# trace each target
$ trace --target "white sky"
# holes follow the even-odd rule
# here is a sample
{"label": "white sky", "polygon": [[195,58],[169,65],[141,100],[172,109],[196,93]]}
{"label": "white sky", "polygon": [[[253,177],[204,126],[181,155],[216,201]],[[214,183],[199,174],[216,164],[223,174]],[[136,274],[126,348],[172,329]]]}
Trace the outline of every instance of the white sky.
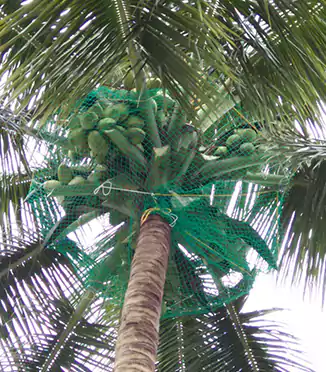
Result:
{"label": "white sky", "polygon": [[[302,298],[303,289],[299,287],[292,287],[288,284],[276,284],[276,280],[273,274],[262,274],[257,278],[248,300],[244,308],[245,311],[251,311],[276,307],[289,309],[289,311],[277,312],[268,318],[283,322],[287,325],[289,331],[294,335],[300,339],[300,343],[306,355],[306,359],[310,361],[313,365],[314,372],[325,372],[326,368],[325,357],[324,353],[326,349],[326,312],[321,310],[321,300],[316,298],[310,300],[308,295],[304,302]],[[297,372],[295,367],[288,372]]]}

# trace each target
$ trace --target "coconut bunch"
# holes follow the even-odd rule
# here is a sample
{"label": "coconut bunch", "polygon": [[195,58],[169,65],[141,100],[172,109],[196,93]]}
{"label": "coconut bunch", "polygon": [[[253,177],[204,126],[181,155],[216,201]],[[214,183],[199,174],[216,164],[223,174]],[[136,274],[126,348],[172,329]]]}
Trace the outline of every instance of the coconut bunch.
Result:
{"label": "coconut bunch", "polygon": [[214,155],[218,156],[225,157],[232,155],[237,154],[245,156],[254,154],[255,152],[260,150],[256,144],[255,146],[255,141],[257,137],[257,131],[254,129],[247,128],[245,129],[235,129],[233,133],[226,138],[224,145],[220,145],[215,149]]}
{"label": "coconut bunch", "polygon": [[[159,88],[160,81],[156,79],[150,83],[151,90],[144,94],[136,91],[126,83],[124,87],[129,89],[100,89],[86,99],[83,105],[69,117],[66,129],[66,138],[69,150],[54,172],[56,176],[43,182],[43,188],[49,197],[55,197],[66,211],[65,217],[57,225],[57,230],[52,236],[52,240],[65,231],[70,232],[102,214],[109,213],[110,223],[115,226],[127,221],[127,230],[129,235],[131,223],[133,233],[122,239],[117,238],[118,246],[127,249],[128,244],[135,248],[140,219],[146,209],[155,207],[153,194],[173,194],[174,198],[155,198],[161,208],[170,209],[179,217],[178,224],[189,223],[189,215],[194,217],[194,236],[211,245],[216,251],[211,258],[200,251],[204,263],[218,262],[216,258],[224,247],[212,246],[218,226],[213,225],[222,218],[220,214],[216,214],[211,220],[213,236],[207,235],[207,224],[201,228],[198,224],[199,214],[212,213],[211,205],[194,206],[194,198],[179,198],[179,194],[201,194],[204,187],[224,179],[236,180],[243,179],[247,172],[255,172],[264,164],[263,154],[258,145],[256,130],[249,128],[226,129],[215,141],[212,151],[207,151],[203,143],[204,134],[189,120],[178,104],[168,92]],[[234,234],[229,221],[219,229],[229,235],[224,237],[225,249],[231,255],[219,263],[215,276],[220,277],[243,268],[249,272],[246,262],[246,257],[250,244],[243,249],[244,243],[240,240],[233,241]],[[180,234],[175,237],[175,242],[181,244],[191,251],[197,246],[191,241],[186,241]],[[265,244],[262,250],[260,246],[255,250],[273,267],[273,262],[267,254],[268,248]],[[234,257],[238,257],[238,268],[233,263]],[[234,247],[231,253],[231,239]],[[61,152],[67,151],[67,145]],[[178,274],[170,274],[173,278]]]}
{"label": "coconut bunch", "polygon": [[[70,116],[67,128],[67,135],[69,150],[67,158],[57,168],[57,178],[44,182],[44,188],[50,195],[58,197],[63,205],[74,196],[94,196],[94,190],[106,181],[115,189],[144,191],[150,193],[156,192],[166,187],[180,189],[200,188],[209,183],[221,179],[239,179],[245,176],[246,172],[255,169],[262,164],[262,157],[256,142],[257,132],[253,129],[236,129],[219,143],[212,156],[201,151],[201,133],[187,118],[176,101],[165,91],[159,89],[160,83],[159,79],[152,79],[148,83],[149,89],[146,96],[137,92],[131,86],[129,81],[124,82],[131,89],[103,90],[94,96],[92,100]],[[107,202],[109,209],[115,209],[115,203],[126,203],[124,210],[136,217],[141,211],[142,203],[131,203],[132,196],[113,191],[108,195],[97,193],[102,202]],[[74,192],[70,191],[75,187]]]}

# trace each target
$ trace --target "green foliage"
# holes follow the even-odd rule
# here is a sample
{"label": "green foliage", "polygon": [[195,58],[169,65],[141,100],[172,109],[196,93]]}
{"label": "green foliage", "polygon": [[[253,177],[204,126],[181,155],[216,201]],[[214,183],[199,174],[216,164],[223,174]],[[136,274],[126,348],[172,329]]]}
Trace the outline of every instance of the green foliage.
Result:
{"label": "green foliage", "polygon": [[323,133],[316,132],[308,125],[309,134],[303,134],[301,130],[293,131],[279,129],[278,134],[267,135],[265,139],[265,145],[268,149],[270,161],[276,161],[283,158],[283,166],[293,170],[294,174],[284,199],[284,204],[281,222],[285,232],[283,244],[284,249],[280,253],[280,264],[281,270],[279,275],[285,280],[289,279],[293,282],[304,283],[304,294],[308,295],[314,291],[321,295],[321,303],[325,304],[325,282],[324,269],[326,252],[324,247],[325,215],[325,154],[326,143],[324,139],[317,139],[324,137]]}
{"label": "green foliage", "polygon": [[[17,329],[14,319],[19,318],[21,329],[27,329],[29,340],[19,357],[12,360],[0,360],[4,365],[21,366],[21,370],[32,370],[36,367],[44,370],[55,369],[58,365],[75,370],[88,371],[95,367],[106,368],[111,365],[119,314],[127,281],[132,250],[135,246],[138,228],[136,224],[127,223],[118,230],[105,230],[91,247],[63,239],[67,234],[75,231],[80,237],[84,225],[95,219],[99,223],[103,214],[105,220],[111,219],[110,211],[119,211],[129,219],[133,204],[123,207],[123,201],[129,201],[121,192],[111,190],[112,201],[98,193],[106,206],[97,207],[94,199],[84,194],[86,185],[68,192],[65,185],[60,186],[66,193],[66,218],[62,219],[65,213],[57,203],[55,197],[40,189],[40,184],[34,182],[29,200],[36,198],[41,212],[36,214],[36,221],[39,226],[47,226],[43,231],[44,244],[38,244],[32,249],[17,250],[17,254],[2,260],[1,278],[11,294],[10,284],[14,277],[24,279],[21,273],[27,262],[26,273],[30,279],[29,289],[36,283],[35,296],[42,298],[42,310],[22,304],[32,319],[29,324],[36,324],[41,330],[44,325],[54,334],[53,338],[44,336],[41,345],[40,334],[33,333],[23,322],[31,319],[19,315],[20,306],[14,306],[3,332],[14,335]],[[176,236],[169,265],[161,327],[161,348],[159,362],[164,370],[174,370],[176,358],[181,358],[188,366],[209,368],[213,365],[221,370],[231,363],[240,368],[249,363],[245,356],[245,350],[230,318],[225,318],[225,309],[220,302],[221,295],[214,283],[219,277],[232,278],[228,272],[240,270],[236,265],[247,265],[240,254],[235,262],[230,251],[224,262],[220,257],[222,246],[207,250],[195,246],[190,236],[181,251],[177,244],[180,237]],[[241,235],[248,226],[243,225],[234,232],[238,222],[246,220],[263,236],[269,247],[277,247],[277,243],[272,239],[278,225],[273,212],[277,209],[278,193],[260,186],[257,193],[250,192],[250,185],[244,182],[235,203],[235,211],[232,219],[225,218],[225,214],[237,182],[226,180],[216,182],[212,207],[193,204],[193,197],[187,201],[178,193],[170,200],[184,211],[182,216],[178,211],[180,229],[189,228],[188,212],[194,212],[195,227],[199,232],[189,231],[199,237],[202,233],[198,221],[207,221],[205,214],[209,208],[213,234],[211,238],[216,239],[214,218],[218,217],[218,231],[227,233],[227,240],[223,237],[225,244],[236,249],[239,242],[239,252],[246,251],[243,238],[256,234],[254,230]],[[35,173],[35,178],[41,182],[58,177],[56,169],[63,161],[72,171],[74,177],[88,178],[98,186],[108,179],[108,166],[95,164],[97,160],[77,152],[78,160],[68,160],[66,148],[59,146],[53,148],[50,143],[49,152],[45,161],[53,166]],[[267,337],[259,337],[259,343],[253,351],[261,369],[273,368],[284,371],[289,360],[279,356],[289,347],[278,346],[277,356],[260,348],[262,342],[275,350]],[[175,317],[180,311],[180,299],[183,307],[183,314],[196,314],[196,319],[207,319],[207,328],[216,330],[216,336],[225,345],[239,345],[235,347],[209,348],[203,341],[203,323],[189,316]],[[222,298],[234,299],[249,289],[256,275],[256,270],[240,281],[233,276],[234,282],[226,288]],[[40,266],[34,265],[46,254],[53,256],[54,264],[49,269],[51,274],[42,276],[48,287],[42,296],[44,285],[34,281],[34,273]],[[113,183],[120,187],[138,190],[139,184],[134,172],[114,177]],[[157,156],[156,167],[165,170],[166,147],[154,150]],[[204,162],[206,155],[193,158],[189,168],[190,175]],[[235,113],[221,127],[230,122],[237,123],[229,134],[246,123]],[[262,178],[260,174],[247,173],[246,178],[251,178],[256,182],[271,182],[271,174]],[[16,355],[16,340],[13,336],[5,341],[12,355]],[[264,236],[265,222],[274,220],[276,224],[270,235]],[[179,151],[192,143],[191,137],[175,142]],[[173,338],[173,332],[182,329],[196,330],[195,335],[176,333],[178,338]],[[88,304],[83,294],[88,298],[86,287],[98,294]],[[222,143],[228,136],[221,135],[216,138],[216,144]],[[257,199],[251,209],[244,208],[251,199]],[[184,354],[176,353],[175,342],[183,348]],[[194,348],[204,357],[192,359]],[[41,137],[55,139],[43,130]],[[47,291],[55,294],[53,305]],[[67,326],[52,328],[58,321]],[[61,300],[64,294],[73,292],[68,299]],[[274,175],[274,187],[281,183]],[[209,183],[204,191],[209,195],[211,191]],[[266,331],[258,326],[257,335]],[[117,164],[127,166],[121,158]],[[57,276],[55,264],[62,272]],[[102,364],[97,359],[98,354],[103,357]],[[163,171],[159,170],[157,174],[161,180]],[[25,287],[21,286],[15,291],[20,293]],[[254,241],[263,242],[261,238],[253,237]],[[157,200],[160,204],[166,202],[165,198]],[[18,298],[28,298],[29,292]],[[223,321],[229,324],[227,333]],[[55,285],[50,277],[58,278]],[[32,349],[33,359],[27,357]],[[70,207],[78,205],[74,213]],[[261,250],[264,245],[251,248]],[[255,269],[264,269],[259,263]],[[177,234],[178,223],[173,229]],[[216,366],[217,358],[222,362]],[[196,143],[198,150],[202,143]],[[59,279],[70,277],[69,281]],[[274,335],[277,327],[273,324]],[[202,255],[194,254],[194,249]],[[150,146],[145,143],[144,150]],[[48,232],[49,225],[54,227]],[[143,127],[146,131],[146,119]],[[301,370],[310,370],[303,366]],[[80,360],[85,361],[81,367]]]}
{"label": "green foliage", "polygon": [[126,50],[131,40],[144,64],[136,68],[143,68],[146,74],[154,73],[149,83],[156,87],[162,86],[168,88],[184,108],[190,109],[188,96],[209,105],[210,109],[215,108],[219,98],[214,86],[215,82],[225,84],[225,91],[241,97],[259,117],[271,118],[271,112],[278,114],[281,108],[275,104],[280,96],[285,104],[281,109],[285,114],[308,118],[313,112],[313,118],[318,120],[317,102],[325,96],[325,68],[325,34],[324,29],[325,1],[298,1],[289,3],[279,0],[273,2],[257,1],[220,1],[216,12],[214,1],[185,2],[180,0],[170,0],[163,3],[148,1],[131,1],[126,5],[123,0],[104,2],[85,1],[81,2],[37,0],[30,4],[16,3],[13,7],[3,2],[2,10],[5,14],[0,29],[2,55],[7,55],[2,61],[1,73],[10,72],[4,95],[19,98],[19,107],[26,107],[42,88],[42,98],[35,101],[38,115],[45,117],[62,104],[73,103],[97,84],[105,84],[114,80],[119,84],[130,74],[130,63],[127,58]]}

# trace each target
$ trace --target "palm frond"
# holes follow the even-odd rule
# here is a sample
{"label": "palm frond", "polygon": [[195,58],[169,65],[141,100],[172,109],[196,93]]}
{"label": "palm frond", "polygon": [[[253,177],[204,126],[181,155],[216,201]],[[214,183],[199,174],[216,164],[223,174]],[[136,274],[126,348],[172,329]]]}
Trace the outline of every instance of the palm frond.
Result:
{"label": "palm frond", "polygon": [[[74,306],[66,300],[57,300],[52,302],[48,300],[48,310],[46,315],[35,309],[34,313],[38,317],[40,329],[31,333],[28,341],[20,352],[12,355],[14,360],[10,363],[3,362],[2,367],[9,366],[13,369],[18,368],[19,371],[54,371],[64,368],[76,372],[89,372],[95,370],[106,370],[111,371],[114,347],[114,341],[116,336],[113,328],[87,319],[83,317],[80,318],[72,331],[71,329],[65,343],[60,349],[55,358],[49,359],[58,344],[58,338],[65,333],[66,326],[75,315],[76,313]],[[24,334],[19,336],[23,339],[26,335]]]}
{"label": "palm frond", "polygon": [[[263,178],[259,174],[247,173],[243,180],[263,185],[262,194],[257,197],[257,191],[254,187],[244,192],[248,195],[243,202],[236,205],[233,213],[237,216],[242,216],[249,212],[248,221],[263,232],[266,228],[264,221],[271,210],[277,210],[281,217],[281,226],[278,226],[280,247],[283,239],[283,246],[279,253],[280,278],[289,279],[293,282],[305,282],[304,295],[312,290],[322,294],[322,303],[325,302],[325,290],[326,286],[324,237],[325,183],[325,152],[326,148],[324,126],[317,128],[311,119],[300,123],[291,118],[281,117],[277,120],[265,123],[259,133],[259,141],[265,149],[269,167],[269,174],[265,174]],[[211,143],[222,134],[232,128],[232,120],[226,124],[222,119],[210,124],[207,134],[207,143]],[[254,202],[249,211],[246,207],[250,201]],[[228,113],[232,119],[232,108]],[[275,204],[279,198],[280,205]],[[218,134],[213,134],[216,128]],[[245,183],[240,186],[245,188]]]}
{"label": "palm frond", "polygon": [[[282,215],[282,222],[286,233],[281,260],[284,277],[292,277],[292,282],[298,282],[302,280],[305,282],[305,293],[307,288],[316,288],[322,295],[322,303],[325,303],[326,286],[325,267],[326,263],[325,234],[325,181],[325,161],[315,165],[315,161],[311,166],[302,165],[293,178],[293,185],[289,190],[285,198],[284,209]],[[304,179],[307,183],[306,188],[295,182]]]}
{"label": "palm frond", "polygon": [[[187,370],[216,371],[280,371],[285,372],[291,366],[301,371],[313,371],[301,357],[301,352],[296,339],[284,330],[282,325],[264,318],[277,309],[256,311],[248,313],[240,312],[246,298],[242,298],[231,304],[237,314],[238,322],[242,326],[237,328],[231,318],[226,307],[222,307],[215,312],[195,317],[184,317],[162,321],[160,329],[159,370],[166,371],[183,371]],[[244,337],[249,348],[252,358],[248,357],[248,352],[240,338]],[[256,365],[251,364],[253,359]],[[239,329],[243,334],[239,335]]]}
{"label": "palm frond", "polygon": [[[234,51],[237,60],[244,69],[242,96],[253,105],[258,105],[259,109],[265,110],[278,102],[278,98],[282,97],[286,104],[292,104],[300,111],[303,117],[307,117],[308,111],[311,107],[313,113],[318,113],[317,102],[325,94],[324,87],[315,79],[321,71],[323,75],[325,61],[324,56],[318,52],[319,46],[325,42],[325,38],[321,35],[324,27],[321,23],[325,13],[325,2],[318,2],[308,3],[301,0],[294,3],[286,3],[282,1],[268,2],[264,1],[250,2],[226,2],[232,10],[238,26],[243,29],[242,40],[238,42],[238,49]],[[254,49],[252,58],[248,58],[248,51]],[[254,101],[251,97],[255,97]]]}
{"label": "palm frond", "polygon": [[26,233],[24,240],[12,237],[11,244],[3,243],[1,246],[1,272],[5,271],[6,275],[1,276],[1,314],[3,334],[4,335],[3,342],[10,348],[15,347],[18,353],[22,350],[24,341],[20,336],[20,330],[28,330],[31,334],[35,331],[30,328],[37,324],[37,317],[35,317],[34,310],[40,307],[46,312],[46,303],[48,298],[56,298],[64,293],[62,290],[58,292],[59,285],[54,285],[60,282],[65,278],[66,283],[72,285],[72,281],[69,277],[69,265],[64,261],[62,256],[50,251],[45,251],[36,258],[22,261],[20,265],[13,270],[10,270],[10,266],[14,261],[21,260],[22,255],[37,249],[39,243],[37,234],[30,234],[29,240]]}
{"label": "palm frond", "polygon": [[[292,113],[307,118],[307,112],[317,108],[317,101],[325,96],[325,87],[322,83],[325,77],[325,34],[324,30],[325,2],[321,1],[286,3],[280,0],[268,4],[264,1],[220,1],[217,8],[215,2],[153,1],[131,1],[127,3],[129,14],[129,32],[124,34],[119,26],[122,18],[115,1],[105,2],[84,1],[84,2],[34,0],[27,4],[22,3],[17,10],[11,13],[3,6],[3,11],[9,14],[3,17],[0,24],[1,51],[5,57],[2,61],[1,73],[8,73],[5,96],[11,99],[21,97],[18,107],[23,108],[32,100],[39,113],[46,117],[60,105],[74,102],[99,84],[109,83],[117,69],[120,76],[126,73],[126,51],[129,41],[134,42],[140,54],[140,63],[162,79],[165,87],[169,88],[185,107],[188,103],[186,96],[194,96],[207,102],[208,97],[215,90],[214,79],[220,84],[230,79],[231,83],[227,91],[235,91],[261,116],[268,117],[270,112],[280,111],[274,104],[280,96],[289,106]],[[207,69],[213,67],[214,74],[207,79]],[[291,104],[295,106],[295,110],[291,109]]]}
{"label": "palm frond", "polygon": [[28,206],[24,206],[23,203],[28,191],[32,173],[29,161],[31,156],[26,150],[26,141],[24,137],[24,128],[27,128],[29,117],[25,112],[18,116],[14,115],[11,109],[6,108],[0,103],[0,219],[1,233],[4,240],[13,233],[15,226],[23,232],[23,224],[29,220],[31,223],[31,210]]}
{"label": "palm frond", "polygon": [[[108,303],[82,287],[68,259],[60,253],[52,249],[39,250],[41,243],[37,234],[31,234],[28,241],[25,233],[24,240],[12,237],[12,244],[2,244],[1,249],[1,272],[6,271],[6,275],[2,275],[0,280],[1,350],[0,364],[2,370],[34,371],[39,370],[49,371],[64,367],[72,371],[91,371],[95,368],[104,369],[107,364],[112,362],[116,327],[119,314],[119,310],[109,308]],[[37,250],[37,254],[27,260],[21,260],[27,252],[31,253]],[[10,265],[18,260],[22,261],[15,268],[10,270]]]}
{"label": "palm frond", "polygon": [[323,132],[315,133],[312,127],[308,126],[310,134],[303,133],[299,130],[291,130],[278,123],[278,131],[271,136],[268,131],[262,140],[272,162],[281,163],[283,167],[287,168],[291,181],[285,189],[281,218],[281,222],[284,233],[283,245],[280,254],[280,278],[290,278],[293,282],[305,282],[304,294],[313,289],[322,294],[322,303],[325,303],[326,285],[325,269],[326,261],[326,251],[324,243],[325,237],[325,207],[326,203],[325,174],[325,167],[326,144],[325,140],[312,138],[314,136],[322,138]]}

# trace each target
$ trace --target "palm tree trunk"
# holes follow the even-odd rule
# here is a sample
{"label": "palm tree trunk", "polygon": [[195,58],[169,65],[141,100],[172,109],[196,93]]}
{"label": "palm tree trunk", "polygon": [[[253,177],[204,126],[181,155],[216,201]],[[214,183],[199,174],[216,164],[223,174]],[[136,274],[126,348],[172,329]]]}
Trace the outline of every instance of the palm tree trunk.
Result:
{"label": "palm tree trunk", "polygon": [[115,372],[151,372],[155,371],[156,356],[159,338],[159,323],[161,311],[163,293],[170,249],[170,228],[169,223],[157,215],[150,215],[141,227],[136,249],[132,264],[129,282],[122,311],[120,326],[116,347]]}

